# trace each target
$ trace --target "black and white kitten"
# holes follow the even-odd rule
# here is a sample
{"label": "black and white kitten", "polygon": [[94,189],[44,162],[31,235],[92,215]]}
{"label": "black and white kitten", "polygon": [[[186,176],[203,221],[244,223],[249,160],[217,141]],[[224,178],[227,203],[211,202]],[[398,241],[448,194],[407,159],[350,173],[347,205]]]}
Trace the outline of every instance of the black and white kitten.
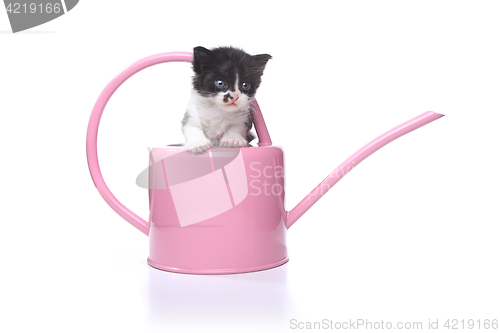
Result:
{"label": "black and white kitten", "polygon": [[182,122],[182,128],[185,138],[184,148],[194,153],[201,153],[214,146],[229,147],[246,147],[254,137],[250,131],[253,124],[253,117],[250,105],[261,82],[261,78],[266,64],[271,57],[267,54],[251,55],[239,49],[231,47],[222,47],[209,50],[203,47],[195,47],[192,66],[194,71],[192,95]]}

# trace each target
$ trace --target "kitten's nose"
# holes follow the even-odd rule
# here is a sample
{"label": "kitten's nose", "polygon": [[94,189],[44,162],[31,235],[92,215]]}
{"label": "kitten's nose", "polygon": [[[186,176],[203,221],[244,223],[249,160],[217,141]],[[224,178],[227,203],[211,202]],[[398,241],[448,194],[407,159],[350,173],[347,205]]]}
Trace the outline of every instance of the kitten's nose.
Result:
{"label": "kitten's nose", "polygon": [[233,102],[237,100],[238,100],[239,96],[240,95],[236,92],[233,92],[229,95],[231,95],[231,100],[232,98]]}

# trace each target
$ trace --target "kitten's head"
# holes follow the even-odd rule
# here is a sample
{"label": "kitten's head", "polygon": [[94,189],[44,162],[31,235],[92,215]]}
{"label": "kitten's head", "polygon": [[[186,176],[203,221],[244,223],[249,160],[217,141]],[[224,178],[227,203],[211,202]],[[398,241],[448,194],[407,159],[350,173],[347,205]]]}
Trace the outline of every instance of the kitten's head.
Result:
{"label": "kitten's head", "polygon": [[222,47],[209,50],[201,46],[194,48],[193,70],[195,74],[193,78],[193,86],[196,92],[205,98],[209,99],[223,110],[230,112],[238,111],[248,107],[256,92],[261,82],[261,78],[267,61],[272,58],[269,54],[250,55],[242,50],[231,47]]}

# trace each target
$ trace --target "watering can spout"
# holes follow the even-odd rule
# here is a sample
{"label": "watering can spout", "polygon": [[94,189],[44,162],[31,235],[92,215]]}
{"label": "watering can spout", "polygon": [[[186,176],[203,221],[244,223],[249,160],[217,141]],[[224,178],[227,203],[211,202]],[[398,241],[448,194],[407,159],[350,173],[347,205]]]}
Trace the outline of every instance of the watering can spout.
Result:
{"label": "watering can spout", "polygon": [[287,212],[286,217],[285,225],[287,229],[289,228],[333,186],[357,165],[369,156],[392,141],[435,120],[445,115],[430,111],[427,111],[418,116],[407,121],[397,126],[381,135],[370,142],[357,151],[335,169],[298,204],[291,211]]}

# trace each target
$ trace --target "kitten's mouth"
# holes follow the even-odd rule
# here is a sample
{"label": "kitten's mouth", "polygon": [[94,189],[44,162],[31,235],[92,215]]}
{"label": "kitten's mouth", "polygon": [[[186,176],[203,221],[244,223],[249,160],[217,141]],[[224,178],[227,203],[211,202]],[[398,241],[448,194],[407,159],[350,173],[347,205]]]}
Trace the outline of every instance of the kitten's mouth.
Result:
{"label": "kitten's mouth", "polygon": [[237,105],[236,102],[231,102],[233,103],[228,103],[224,105],[227,107],[239,107],[238,103]]}

